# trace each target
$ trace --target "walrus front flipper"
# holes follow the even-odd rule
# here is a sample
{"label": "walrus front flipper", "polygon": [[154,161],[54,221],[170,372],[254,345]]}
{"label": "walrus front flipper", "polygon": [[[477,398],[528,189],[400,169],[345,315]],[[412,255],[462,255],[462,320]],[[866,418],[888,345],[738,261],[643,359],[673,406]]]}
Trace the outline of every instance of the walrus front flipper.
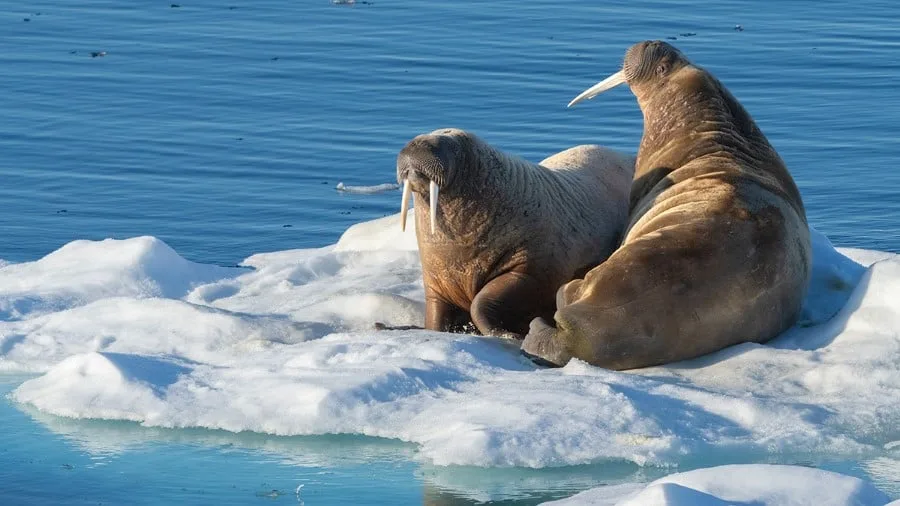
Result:
{"label": "walrus front flipper", "polygon": [[425,329],[443,332],[465,332],[466,329],[471,327],[469,315],[466,311],[434,295],[428,295],[429,290],[426,286]]}
{"label": "walrus front flipper", "polygon": [[552,312],[552,301],[540,301],[536,295],[542,292],[541,285],[531,276],[516,272],[508,272],[493,279],[482,288],[473,299],[470,310],[473,322],[482,334],[517,339],[523,339],[527,331],[529,321],[536,315]]}

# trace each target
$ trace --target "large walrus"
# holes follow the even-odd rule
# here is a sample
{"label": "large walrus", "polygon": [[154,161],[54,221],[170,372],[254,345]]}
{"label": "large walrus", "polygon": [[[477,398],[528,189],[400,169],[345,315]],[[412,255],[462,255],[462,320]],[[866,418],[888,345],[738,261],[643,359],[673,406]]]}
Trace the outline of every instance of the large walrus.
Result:
{"label": "large walrus", "polygon": [[557,288],[606,259],[618,243],[627,221],[628,195],[634,169],[634,158],[600,146],[584,145],[568,149],[535,164],[500,151],[466,130],[442,129],[413,138],[398,154],[397,178],[404,185],[400,221],[405,229],[409,195],[414,194],[416,229],[426,297],[425,328],[443,331],[464,330],[471,321],[483,335],[523,338],[533,317],[553,315]]}
{"label": "large walrus", "polygon": [[696,357],[741,342],[765,342],[791,326],[798,317],[810,275],[811,256],[809,232],[800,193],[782,161],[745,109],[713,75],[688,61],[677,49],[662,41],[645,41],[628,48],[621,70],[577,96],[569,106],[626,82],[636,97],[645,121],[631,194],[630,221],[621,247],[605,262],[558,291],[555,328],[540,318],[533,321],[521,350],[552,364],[562,366],[574,357],[609,369],[627,369],[661,364]]}

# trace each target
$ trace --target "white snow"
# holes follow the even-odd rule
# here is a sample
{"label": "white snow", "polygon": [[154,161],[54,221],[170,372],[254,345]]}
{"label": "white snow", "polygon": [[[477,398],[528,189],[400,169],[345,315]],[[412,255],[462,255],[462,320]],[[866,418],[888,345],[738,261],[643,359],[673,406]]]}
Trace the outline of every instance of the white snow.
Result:
{"label": "white snow", "polygon": [[751,464],[747,465],[727,465],[672,474],[644,486],[632,484],[594,488],[563,500],[543,503],[548,506],[726,506],[733,505],[778,506],[883,506],[891,499],[869,483],[859,479],[837,473],[799,466]]}
{"label": "white snow", "polygon": [[402,233],[396,215],[352,226],[335,246],[258,254],[246,259],[243,268],[226,268],[190,263],[156,238],[74,242],[37,261],[0,266],[0,371],[41,373],[15,389],[12,399],[47,413],[71,417],[134,420],[147,427],[197,427],[287,435],[349,433],[393,438],[417,444],[418,458],[435,465],[518,466],[538,468],[613,461],[691,467],[751,459],[789,461],[794,455],[819,455],[856,460],[900,453],[900,258],[893,254],[860,250],[834,250],[826,238],[814,231],[815,274],[801,324],[767,345],[742,344],[696,360],[630,372],[612,372],[575,361],[560,369],[541,369],[520,357],[514,342],[417,330],[372,331],[375,320],[397,325],[422,324],[424,303],[414,226]]}

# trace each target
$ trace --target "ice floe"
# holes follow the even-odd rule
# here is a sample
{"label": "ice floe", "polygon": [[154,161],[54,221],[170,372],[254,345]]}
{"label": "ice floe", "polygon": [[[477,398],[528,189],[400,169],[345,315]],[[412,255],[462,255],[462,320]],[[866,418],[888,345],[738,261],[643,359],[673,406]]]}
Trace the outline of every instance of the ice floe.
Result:
{"label": "ice floe", "polygon": [[827,471],[798,466],[748,464],[744,465],[727,465],[673,474],[646,485],[630,484],[595,488],[566,499],[543,504],[557,506],[723,506],[737,505],[770,506],[885,506],[891,499],[871,484],[857,478]]}
{"label": "ice floe", "polygon": [[147,427],[193,427],[287,435],[358,434],[396,439],[416,444],[418,458],[429,465],[512,466],[539,468],[617,461],[648,465],[693,467],[742,461],[789,461],[793,456],[820,455],[852,459],[900,453],[900,264],[896,254],[835,248],[814,230],[815,274],[800,324],[768,344],[741,344],[696,360],[629,372],[613,372],[575,361],[560,369],[541,369],[519,356],[514,342],[420,330],[372,331],[375,320],[397,325],[422,324],[424,298],[413,227],[401,233],[398,214],[351,227],[337,244],[323,248],[263,253],[249,257],[239,269],[189,263],[160,241],[152,238],[72,243],[38,261],[0,266],[0,371],[41,373],[15,389],[11,398],[46,413],[70,417],[133,420]]}

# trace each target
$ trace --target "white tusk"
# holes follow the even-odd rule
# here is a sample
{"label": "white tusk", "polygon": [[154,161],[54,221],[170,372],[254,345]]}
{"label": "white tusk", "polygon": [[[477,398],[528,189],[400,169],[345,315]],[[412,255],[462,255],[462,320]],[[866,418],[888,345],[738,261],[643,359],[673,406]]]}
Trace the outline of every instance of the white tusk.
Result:
{"label": "white tusk", "polygon": [[403,186],[402,198],[401,207],[401,227],[402,231],[406,231],[405,230],[407,219],[409,199],[411,193],[411,189],[410,184],[408,178],[404,179]]}
{"label": "white tusk", "polygon": [[435,228],[437,212],[437,208],[439,192],[439,188],[437,184],[431,180],[429,189],[430,197],[430,209],[431,231],[433,233],[435,232]]}
{"label": "white tusk", "polygon": [[590,99],[603,92],[620,85],[626,83],[626,78],[623,70],[615,73],[598,83],[584,91],[572,100],[567,107],[571,107],[575,104],[584,100]]}

